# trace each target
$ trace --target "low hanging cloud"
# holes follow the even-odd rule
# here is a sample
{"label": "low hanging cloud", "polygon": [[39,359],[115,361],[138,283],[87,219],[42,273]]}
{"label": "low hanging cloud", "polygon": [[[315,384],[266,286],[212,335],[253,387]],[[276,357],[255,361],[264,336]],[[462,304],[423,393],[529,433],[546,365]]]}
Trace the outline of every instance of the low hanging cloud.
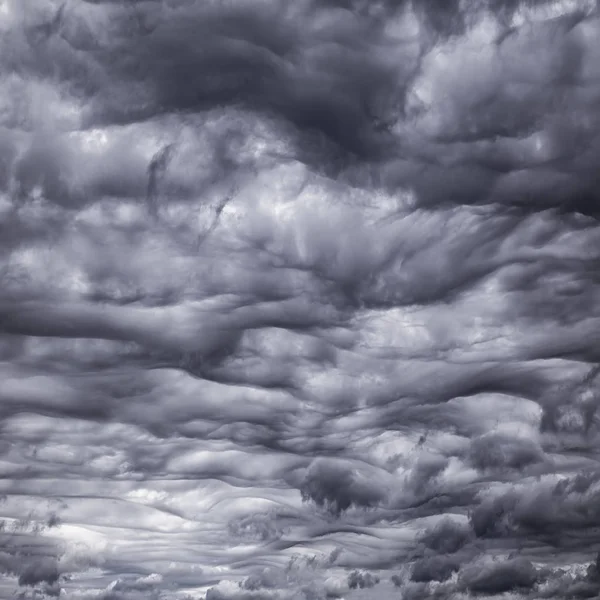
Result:
{"label": "low hanging cloud", "polygon": [[379,598],[591,598],[600,594],[599,338],[600,182],[600,7],[595,0],[373,0],[63,0],[0,0],[0,575],[0,597],[88,600],[303,600]]}

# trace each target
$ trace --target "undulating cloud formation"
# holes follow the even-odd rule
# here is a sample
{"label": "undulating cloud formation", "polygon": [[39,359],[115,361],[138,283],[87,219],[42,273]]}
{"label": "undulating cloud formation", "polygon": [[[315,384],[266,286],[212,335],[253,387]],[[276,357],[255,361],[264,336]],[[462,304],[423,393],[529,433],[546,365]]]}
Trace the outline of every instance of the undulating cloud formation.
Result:
{"label": "undulating cloud formation", "polygon": [[600,2],[573,0],[0,0],[0,598],[106,600],[543,599],[597,598],[600,589]]}

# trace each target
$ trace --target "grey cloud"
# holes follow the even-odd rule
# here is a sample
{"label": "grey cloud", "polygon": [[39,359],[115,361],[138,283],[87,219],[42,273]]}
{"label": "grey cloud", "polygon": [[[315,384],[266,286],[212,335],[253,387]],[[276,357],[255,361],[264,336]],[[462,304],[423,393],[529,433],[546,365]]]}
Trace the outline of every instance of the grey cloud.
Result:
{"label": "grey cloud", "polygon": [[309,468],[301,489],[303,498],[312,500],[319,506],[327,508],[338,514],[353,506],[368,508],[379,504],[385,500],[386,492],[377,482],[362,478],[353,470],[351,465],[318,459]]}
{"label": "grey cloud", "polygon": [[379,581],[379,577],[368,572],[363,573],[358,571],[354,571],[349,574],[348,579],[348,586],[352,589],[361,588],[359,589],[367,588],[371,588],[375,586]]}
{"label": "grey cloud", "polygon": [[26,585],[33,586],[42,582],[45,582],[51,585],[57,582],[59,577],[59,571],[55,561],[51,559],[41,559],[43,560],[34,561],[26,564],[19,574],[19,585]]}
{"label": "grey cloud", "polygon": [[496,562],[481,566],[474,565],[465,569],[461,575],[462,583],[468,590],[475,594],[498,594],[521,589],[527,590],[532,588],[538,580],[537,571],[530,562],[525,559],[513,559],[505,561]]}
{"label": "grey cloud", "polygon": [[557,483],[545,482],[527,487],[520,486],[485,499],[475,508],[471,516],[471,521],[477,536],[525,536],[529,534],[541,536],[551,544],[571,544],[569,537],[563,537],[568,530],[573,537],[588,538],[591,543],[597,536],[596,530],[598,519],[597,512],[594,507],[597,493],[597,474],[593,472],[586,472],[567,478],[563,478]]}
{"label": "grey cloud", "polygon": [[[114,104],[109,118],[122,122],[145,116],[149,111],[180,110],[196,110],[222,102],[242,102],[258,108],[278,111],[299,125],[320,131],[351,151],[360,153],[377,142],[369,120],[368,108],[386,94],[394,79],[390,77],[391,65],[369,50],[369,39],[375,38],[370,26],[346,11],[339,11],[331,21],[318,21],[309,5],[290,10],[276,4],[268,7],[258,3],[252,7],[233,6],[228,10],[216,10],[211,7],[171,10],[170,18],[160,20],[152,32],[140,32],[132,38],[123,31],[116,47],[100,55],[102,61],[111,61],[114,75],[120,75],[125,82],[133,77],[140,82],[140,109],[126,111]],[[203,33],[205,44],[201,52],[194,46],[194,34]],[[140,68],[133,65],[143,57],[154,57]],[[115,100],[120,96],[118,87],[114,92]],[[150,101],[150,109],[141,107]],[[297,28],[303,22],[303,31]]]}
{"label": "grey cloud", "polygon": [[522,469],[527,466],[542,461],[544,456],[542,448],[531,439],[517,437],[499,433],[492,433],[473,439],[469,452],[469,456],[473,465],[479,469],[500,468],[511,468]]}
{"label": "grey cloud", "polygon": [[265,541],[275,540],[281,537],[282,533],[278,527],[275,515],[265,514],[254,514],[234,519],[228,523],[228,528],[231,535],[237,538]]}
{"label": "grey cloud", "polygon": [[212,588],[214,589],[209,589],[206,595],[206,600],[226,600],[230,599],[249,600],[255,599],[258,600],[270,600],[275,597],[271,594],[263,593],[245,592],[239,591],[241,592],[229,595],[224,594],[216,589]]}
{"label": "grey cloud", "polygon": [[61,561],[62,555],[60,544],[44,538],[44,528],[38,525],[35,519],[23,519],[19,522],[15,521],[8,524],[3,520],[0,524],[0,573],[7,582],[12,579],[20,591],[15,593],[29,593],[21,588],[31,589],[31,593],[36,596],[58,597],[67,574],[68,565]]}
{"label": "grey cloud", "polygon": [[450,578],[452,574],[460,569],[460,563],[457,559],[434,556],[435,557],[426,558],[415,561],[411,574],[411,579],[416,582],[445,581]]}
{"label": "grey cloud", "polygon": [[16,593],[83,599],[194,598],[276,600],[377,597],[438,598],[464,595],[563,598],[598,595],[598,508],[598,280],[599,19],[597,2],[482,0],[477,3],[393,0],[211,1],[0,0],[0,401],[0,516],[7,520],[2,533],[0,597]]}
{"label": "grey cloud", "polygon": [[242,588],[249,590],[256,590],[262,588],[273,588],[280,587],[282,583],[282,573],[273,569],[268,569],[268,568],[251,575],[242,583]]}
{"label": "grey cloud", "polygon": [[428,548],[442,554],[451,554],[456,552],[469,542],[472,536],[471,528],[465,523],[461,523],[449,517],[444,517],[434,526],[427,529],[419,540]]}

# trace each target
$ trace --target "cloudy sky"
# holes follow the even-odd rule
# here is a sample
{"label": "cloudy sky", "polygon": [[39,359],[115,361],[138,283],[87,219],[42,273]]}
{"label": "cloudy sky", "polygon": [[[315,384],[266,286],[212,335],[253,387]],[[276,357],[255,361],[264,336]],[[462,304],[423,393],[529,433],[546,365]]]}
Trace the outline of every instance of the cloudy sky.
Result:
{"label": "cloudy sky", "polygon": [[600,2],[582,0],[0,0],[0,598],[77,600],[418,600],[595,598],[600,589]]}

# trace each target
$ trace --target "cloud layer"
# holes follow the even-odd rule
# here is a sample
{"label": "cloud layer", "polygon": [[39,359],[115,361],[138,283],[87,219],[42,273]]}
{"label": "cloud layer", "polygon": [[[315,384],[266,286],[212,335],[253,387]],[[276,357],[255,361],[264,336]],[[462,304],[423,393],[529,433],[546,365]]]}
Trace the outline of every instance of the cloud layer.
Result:
{"label": "cloud layer", "polygon": [[0,565],[0,597],[88,600],[320,600],[326,598],[590,598],[600,594],[600,366],[600,224],[600,13],[597,1],[270,0],[0,0]]}

